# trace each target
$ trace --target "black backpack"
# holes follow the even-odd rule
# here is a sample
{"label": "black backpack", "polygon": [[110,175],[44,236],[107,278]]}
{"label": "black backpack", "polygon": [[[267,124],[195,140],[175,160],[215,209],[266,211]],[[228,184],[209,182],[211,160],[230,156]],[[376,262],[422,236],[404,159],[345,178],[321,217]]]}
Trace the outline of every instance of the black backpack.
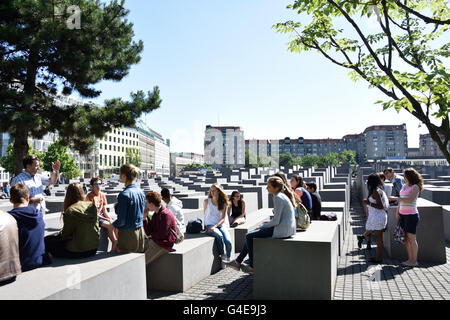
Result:
{"label": "black backpack", "polygon": [[195,233],[199,233],[202,231],[203,225],[202,220],[198,218],[197,219],[188,221],[186,229],[186,233],[195,234]]}

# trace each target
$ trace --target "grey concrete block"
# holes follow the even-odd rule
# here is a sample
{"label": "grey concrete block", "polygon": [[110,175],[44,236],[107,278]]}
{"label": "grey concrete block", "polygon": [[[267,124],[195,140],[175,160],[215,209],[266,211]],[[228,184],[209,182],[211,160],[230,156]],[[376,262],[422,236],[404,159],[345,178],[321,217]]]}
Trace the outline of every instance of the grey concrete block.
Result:
{"label": "grey concrete block", "polygon": [[114,254],[100,253],[95,256],[84,259],[54,259],[52,265],[22,273],[15,282],[0,287],[0,299],[17,300],[118,300],[143,300],[147,298],[147,292],[145,282],[145,256],[141,254]]}
{"label": "grey concrete block", "polygon": [[421,197],[435,203],[442,205],[450,205],[450,188],[425,188],[421,193]]}
{"label": "grey concrete block", "polygon": [[272,214],[272,209],[261,209],[254,212],[250,212],[247,216],[246,223],[245,223],[234,228],[235,238],[235,253],[239,253],[242,249],[246,240],[246,234],[250,231],[254,229],[264,221],[269,220]]}
{"label": "grey concrete block", "polygon": [[332,300],[337,274],[338,228],[337,222],[321,221],[315,221],[306,232],[299,232],[291,239],[254,239],[254,246],[253,299],[291,300],[310,299]]}
{"label": "grey concrete block", "polygon": [[[418,224],[416,237],[418,245],[418,260],[425,262],[446,263],[446,255],[443,216],[443,210],[441,206],[420,197],[417,202],[420,219]],[[405,261],[408,259],[406,247],[394,241],[393,233],[397,223],[395,212],[396,213],[397,207],[390,207],[388,212],[388,230],[383,233],[385,250],[390,258]]]}
{"label": "grey concrete block", "polygon": [[[185,238],[182,243],[174,245],[175,251],[165,254],[147,266],[146,270],[147,284],[148,289],[179,292],[185,292],[193,286],[210,275],[215,273],[221,269],[221,264],[214,238],[202,233],[200,234],[185,234]],[[234,233],[231,228],[230,233],[232,243],[234,243]]]}
{"label": "grey concrete block", "polygon": [[444,231],[445,239],[448,241],[450,241],[450,206],[443,206],[443,219]]}

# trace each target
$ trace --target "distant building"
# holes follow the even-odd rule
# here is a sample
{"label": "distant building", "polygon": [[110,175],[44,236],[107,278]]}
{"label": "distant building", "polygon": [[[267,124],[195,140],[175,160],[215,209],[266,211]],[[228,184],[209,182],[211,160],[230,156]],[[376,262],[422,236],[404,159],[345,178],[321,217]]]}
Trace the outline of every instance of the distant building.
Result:
{"label": "distant building", "polygon": [[408,146],[406,123],[401,125],[377,125],[366,128],[363,133],[364,137],[365,155],[365,159],[406,159]]}
{"label": "distant building", "polygon": [[[431,134],[421,134],[419,138],[419,155],[423,157],[445,158],[442,152],[439,148],[436,142],[432,139]],[[447,146],[447,150],[450,150],[450,141]]]}
{"label": "distant building", "polygon": [[200,154],[190,153],[186,152],[183,152],[179,153],[170,153],[170,172],[172,177],[178,177],[182,169],[188,165],[193,164],[204,164],[204,156]]}
{"label": "distant building", "polygon": [[204,154],[205,163],[215,168],[226,167],[235,167],[237,168],[245,166],[245,150],[244,131],[239,127],[214,127],[207,124],[205,131],[204,147],[205,153]]}
{"label": "distant building", "polygon": [[415,158],[419,158],[420,156],[420,148],[408,148],[407,154],[407,158],[410,159]]}

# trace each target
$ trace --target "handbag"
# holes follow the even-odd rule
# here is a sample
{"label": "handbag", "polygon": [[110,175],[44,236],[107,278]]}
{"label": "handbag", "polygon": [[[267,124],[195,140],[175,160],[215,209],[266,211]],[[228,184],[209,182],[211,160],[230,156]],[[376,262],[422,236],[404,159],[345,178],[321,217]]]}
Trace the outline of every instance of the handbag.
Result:
{"label": "handbag", "polygon": [[302,230],[306,230],[309,226],[311,222],[310,217],[307,210],[303,204],[299,203],[296,208],[295,210],[296,228]]}
{"label": "handbag", "polygon": [[399,222],[394,230],[394,232],[393,236],[395,241],[401,244],[405,244],[405,233],[401,226],[400,227],[400,223]]}
{"label": "handbag", "polygon": [[186,227],[186,232],[192,234],[199,233],[202,231],[203,227],[203,223],[201,219],[200,218],[193,220],[189,220]]}

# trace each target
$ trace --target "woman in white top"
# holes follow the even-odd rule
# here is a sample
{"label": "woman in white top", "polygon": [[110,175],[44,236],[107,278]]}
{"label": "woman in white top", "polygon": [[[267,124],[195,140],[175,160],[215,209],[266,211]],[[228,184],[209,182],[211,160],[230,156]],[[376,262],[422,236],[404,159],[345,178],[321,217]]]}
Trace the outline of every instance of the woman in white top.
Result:
{"label": "woman in white top", "polygon": [[[229,261],[231,256],[232,246],[231,238],[229,232],[227,220],[227,209],[229,204],[228,197],[225,193],[220,184],[213,184],[209,190],[208,197],[204,202],[204,220],[206,232],[207,235],[215,237],[217,241],[218,249],[222,261]],[[224,249],[224,243],[226,248],[226,255]]]}
{"label": "woman in white top", "polygon": [[360,247],[363,240],[369,237],[373,231],[376,237],[377,244],[376,257],[369,259],[369,262],[378,263],[382,263],[383,239],[383,230],[385,229],[387,222],[387,210],[389,206],[389,201],[385,192],[381,189],[382,183],[380,176],[376,173],[369,175],[367,183],[369,197],[363,201],[368,207],[369,212],[366,224],[366,232],[362,235],[358,237],[358,246]]}

